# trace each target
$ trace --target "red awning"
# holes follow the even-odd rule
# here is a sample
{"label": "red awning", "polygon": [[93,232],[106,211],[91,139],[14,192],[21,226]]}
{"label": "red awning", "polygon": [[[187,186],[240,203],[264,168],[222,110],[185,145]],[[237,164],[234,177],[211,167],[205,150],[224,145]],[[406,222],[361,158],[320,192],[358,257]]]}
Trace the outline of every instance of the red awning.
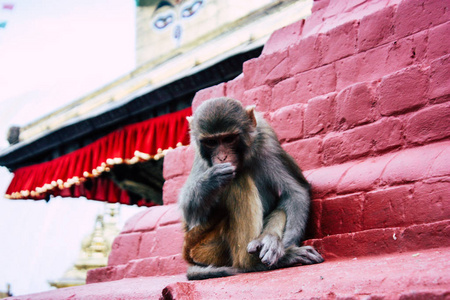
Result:
{"label": "red awning", "polygon": [[[105,201],[113,203],[118,202],[124,204],[130,204],[130,199],[126,191],[121,189],[111,180],[100,176],[103,172],[107,172],[117,164],[131,164],[152,159],[156,160],[164,156],[167,150],[180,146],[189,144],[188,125],[186,118],[192,114],[191,107],[177,112],[161,116],[142,122],[130,125],[115,131],[82,148],[47,162],[20,168],[14,171],[14,177],[6,192],[6,197],[12,199],[33,199],[38,200],[48,198],[49,196],[76,197],[84,196],[89,199]],[[142,201],[137,205],[153,205]],[[83,184],[88,180],[93,184],[87,185]]]}

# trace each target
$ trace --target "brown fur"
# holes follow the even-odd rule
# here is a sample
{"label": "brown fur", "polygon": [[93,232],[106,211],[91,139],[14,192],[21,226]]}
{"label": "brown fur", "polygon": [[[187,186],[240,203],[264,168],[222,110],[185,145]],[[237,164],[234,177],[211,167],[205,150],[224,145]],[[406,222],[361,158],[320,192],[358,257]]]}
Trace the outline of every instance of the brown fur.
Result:
{"label": "brown fur", "polygon": [[260,263],[259,259],[248,253],[247,248],[248,243],[259,236],[263,227],[263,216],[262,207],[258,192],[254,183],[250,176],[246,175],[240,175],[233,182],[222,194],[222,200],[226,205],[226,209],[233,213],[228,213],[226,217],[219,222],[213,225],[203,226],[197,226],[186,232],[183,251],[184,257],[189,263],[194,264],[219,266],[230,266],[241,269],[249,269]]}

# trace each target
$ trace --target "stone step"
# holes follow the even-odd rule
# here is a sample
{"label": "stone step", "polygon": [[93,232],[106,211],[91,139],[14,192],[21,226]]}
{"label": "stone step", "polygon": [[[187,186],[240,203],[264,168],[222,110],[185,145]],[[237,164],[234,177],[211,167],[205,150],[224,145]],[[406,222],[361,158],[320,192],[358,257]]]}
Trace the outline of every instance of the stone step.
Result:
{"label": "stone step", "polygon": [[450,299],[450,248],[436,248],[417,252],[396,253],[384,255],[328,260],[321,264],[308,266],[301,266],[265,272],[242,274],[231,277],[188,282],[184,275],[130,278],[114,281],[89,284],[83,286],[66,288],[47,292],[8,298],[13,299],[49,300],[56,299],[96,299],[100,300],[113,299],[373,299]]}

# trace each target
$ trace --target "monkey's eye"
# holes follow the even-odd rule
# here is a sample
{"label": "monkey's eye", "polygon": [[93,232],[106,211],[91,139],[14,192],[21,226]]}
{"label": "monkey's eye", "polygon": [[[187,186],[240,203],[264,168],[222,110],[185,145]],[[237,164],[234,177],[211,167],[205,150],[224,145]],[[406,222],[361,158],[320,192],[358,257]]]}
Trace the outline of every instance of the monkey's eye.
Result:
{"label": "monkey's eye", "polygon": [[218,144],[217,140],[211,139],[204,139],[202,140],[201,141],[202,145],[203,145],[209,148],[215,148]]}
{"label": "monkey's eye", "polygon": [[222,141],[223,141],[223,143],[227,144],[231,144],[235,143],[235,142],[237,139],[237,135],[230,135],[225,137],[224,137]]}

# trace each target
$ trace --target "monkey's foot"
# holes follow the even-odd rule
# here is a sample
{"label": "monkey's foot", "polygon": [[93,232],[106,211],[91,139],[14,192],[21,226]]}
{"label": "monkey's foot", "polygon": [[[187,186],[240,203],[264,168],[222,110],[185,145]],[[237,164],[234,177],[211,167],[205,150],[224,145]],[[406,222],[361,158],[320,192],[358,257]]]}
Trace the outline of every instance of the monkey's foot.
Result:
{"label": "monkey's foot", "polygon": [[293,247],[289,249],[294,255],[293,259],[296,260],[296,263],[300,263],[304,265],[314,264],[323,262],[324,260],[323,258],[313,247],[309,246],[302,246],[300,247]]}
{"label": "monkey's foot", "polygon": [[247,251],[251,254],[258,254],[259,252],[259,257],[262,263],[268,266],[272,266],[276,264],[281,257],[284,256],[285,252],[283,244],[281,240],[277,236],[269,234],[264,235],[252,241],[248,244]]}

